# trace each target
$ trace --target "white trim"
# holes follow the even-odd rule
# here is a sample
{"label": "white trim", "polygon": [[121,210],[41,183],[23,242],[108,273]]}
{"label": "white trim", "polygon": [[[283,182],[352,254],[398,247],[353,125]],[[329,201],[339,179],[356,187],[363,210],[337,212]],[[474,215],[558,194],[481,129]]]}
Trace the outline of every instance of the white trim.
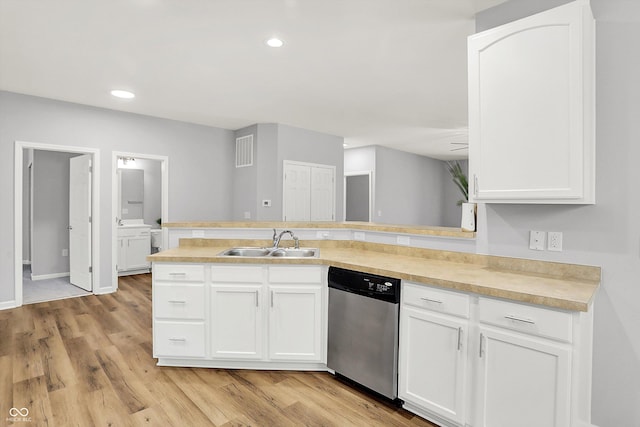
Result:
{"label": "white trim", "polygon": [[[22,246],[22,231],[23,224],[22,220],[23,186],[23,163],[24,149],[29,148],[36,150],[62,152],[86,154],[92,155],[93,172],[92,177],[92,219],[94,224],[100,224],[100,149],[82,147],[20,141],[16,140],[14,156],[14,273],[14,307],[22,306],[23,302],[22,289]],[[100,277],[100,226],[93,226],[91,237],[92,252],[91,263],[93,268],[92,273],[92,289],[94,294],[98,284],[96,279]]]}
{"label": "white trim", "polygon": [[31,263],[31,261],[29,260],[23,260],[22,262],[23,266],[26,265],[30,265]]}
{"label": "white trim", "polygon": [[3,310],[12,309],[17,307],[15,299],[10,301],[0,302],[0,311]]}
{"label": "white trim", "polygon": [[374,203],[373,196],[373,170],[368,170],[364,171],[356,171],[344,173],[343,207],[343,217],[346,222],[346,209],[347,199],[346,201],[347,193],[347,177],[354,176],[365,176],[365,175],[369,177],[369,217],[368,222],[372,222],[373,218]]}
{"label": "white trim", "polygon": [[[112,252],[112,257],[111,274],[112,280],[111,287],[103,293],[107,293],[114,292],[118,287],[118,279],[119,275],[117,270],[118,248],[118,241],[117,237],[118,229],[118,207],[119,203],[118,166],[118,158],[123,157],[130,157],[148,160],[156,160],[161,162],[161,214],[162,222],[169,222],[169,156],[116,151],[112,151],[112,172],[111,176],[112,202],[112,225],[111,230]],[[168,242],[168,229],[162,227],[163,243]]]}
{"label": "white trim", "polygon": [[56,273],[37,275],[31,275],[31,280],[34,281],[52,279],[64,277],[68,277],[70,276],[70,272],[65,272],[63,273]]}

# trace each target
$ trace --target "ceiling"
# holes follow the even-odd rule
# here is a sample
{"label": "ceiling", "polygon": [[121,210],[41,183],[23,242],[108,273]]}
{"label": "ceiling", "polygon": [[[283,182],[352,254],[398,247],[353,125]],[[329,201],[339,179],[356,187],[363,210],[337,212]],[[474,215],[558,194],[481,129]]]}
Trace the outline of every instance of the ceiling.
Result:
{"label": "ceiling", "polygon": [[[255,123],[280,123],[344,137],[349,147],[377,144],[445,160],[466,157],[466,150],[451,151],[467,141],[466,37],[474,31],[474,14],[505,0],[69,0],[46,1],[0,0],[0,89],[20,93],[236,130]],[[135,100],[114,99],[108,92],[115,88],[135,91]],[[280,48],[268,48],[264,42],[275,35],[286,43]]]}

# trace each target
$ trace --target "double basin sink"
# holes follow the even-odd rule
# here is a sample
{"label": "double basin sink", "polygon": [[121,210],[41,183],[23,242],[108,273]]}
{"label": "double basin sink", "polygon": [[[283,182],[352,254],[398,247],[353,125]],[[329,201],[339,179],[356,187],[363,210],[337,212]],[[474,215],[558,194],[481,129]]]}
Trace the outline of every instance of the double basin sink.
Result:
{"label": "double basin sink", "polygon": [[235,248],[228,249],[218,254],[221,256],[246,257],[273,257],[296,258],[317,258],[319,255],[319,248],[270,248],[248,247],[237,247]]}

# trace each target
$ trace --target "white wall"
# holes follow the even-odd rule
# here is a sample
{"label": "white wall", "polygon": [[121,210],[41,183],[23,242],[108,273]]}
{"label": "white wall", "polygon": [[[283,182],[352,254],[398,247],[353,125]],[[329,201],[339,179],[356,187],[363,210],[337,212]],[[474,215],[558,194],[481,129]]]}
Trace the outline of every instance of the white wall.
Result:
{"label": "white wall", "polygon": [[[596,206],[565,206],[479,205],[480,219],[478,245],[480,253],[602,266],[602,285],[595,302],[592,422],[601,427],[640,427],[640,237],[640,198],[637,188],[640,178],[640,127],[638,123],[640,112],[640,2],[621,0],[592,0],[591,4],[596,20],[596,164]],[[542,9],[557,5],[559,1],[513,0],[502,7],[498,6],[478,16],[478,28],[482,29],[513,20]],[[528,233],[531,229],[563,232],[563,252],[537,252],[528,249]]]}
{"label": "white wall", "polygon": [[100,198],[101,222],[98,226],[101,239],[100,276],[97,280],[97,288],[111,288],[111,272],[112,232],[111,151],[120,151],[169,156],[169,218],[165,221],[230,220],[231,216],[230,204],[232,188],[230,181],[233,158],[233,131],[56,101],[0,91],[0,193],[5,202],[0,207],[0,306],[14,300],[14,260],[23,254],[14,254],[14,214],[13,197],[14,175],[14,148],[16,140],[38,143],[97,148],[101,150],[101,179]]}

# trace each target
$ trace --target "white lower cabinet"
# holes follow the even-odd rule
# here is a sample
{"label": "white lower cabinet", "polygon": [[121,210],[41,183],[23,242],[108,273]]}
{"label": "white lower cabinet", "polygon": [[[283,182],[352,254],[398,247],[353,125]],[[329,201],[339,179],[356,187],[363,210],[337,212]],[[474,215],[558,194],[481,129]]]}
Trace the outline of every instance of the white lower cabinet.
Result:
{"label": "white lower cabinet", "polygon": [[465,416],[465,391],[467,383],[467,343],[469,327],[468,313],[469,307],[468,296],[409,283],[403,283],[400,331],[399,397],[404,400],[406,408],[441,423],[444,419],[464,426]]}
{"label": "white lower cabinet", "polygon": [[322,341],[322,288],[318,285],[309,285],[303,286],[269,285],[270,308],[269,313],[269,358],[273,360],[298,360],[321,361],[322,357],[321,345]]}
{"label": "white lower cabinet", "polygon": [[245,359],[262,359],[264,354],[263,349],[263,325],[261,301],[262,297],[262,285],[222,285],[216,284],[211,286],[211,334],[212,356],[222,358]]}
{"label": "white lower cabinet", "polygon": [[481,325],[479,329],[480,333],[480,343],[476,400],[478,410],[477,427],[498,427],[503,426],[536,427],[561,427],[570,425],[570,381],[571,350],[568,345],[530,336],[524,334]]}
{"label": "white lower cabinet", "polygon": [[476,422],[477,427],[495,427],[515,425],[526,427],[546,426],[551,427],[571,426],[571,403],[573,322],[571,313],[555,310],[481,297],[478,304],[479,330],[479,350],[477,355]]}
{"label": "white lower cabinet", "polygon": [[160,358],[204,358],[206,354],[204,265],[188,265],[170,264],[160,265],[154,264],[153,271],[152,306],[153,314],[153,356]]}
{"label": "white lower cabinet", "polygon": [[150,253],[150,226],[142,226],[138,227],[118,228],[118,247],[117,268],[120,275],[132,274],[141,272],[148,272],[150,265],[146,258]]}
{"label": "white lower cabinet", "polygon": [[400,327],[399,397],[405,401],[405,408],[442,426],[507,427],[564,427],[585,425],[590,417],[590,395],[584,389],[590,387],[592,313],[576,313],[491,298],[481,297],[403,282]]}
{"label": "white lower cabinet", "polygon": [[221,264],[191,264],[155,263],[153,282],[154,332],[154,356],[159,358],[159,365],[275,369],[326,369],[326,269],[320,266]]}

